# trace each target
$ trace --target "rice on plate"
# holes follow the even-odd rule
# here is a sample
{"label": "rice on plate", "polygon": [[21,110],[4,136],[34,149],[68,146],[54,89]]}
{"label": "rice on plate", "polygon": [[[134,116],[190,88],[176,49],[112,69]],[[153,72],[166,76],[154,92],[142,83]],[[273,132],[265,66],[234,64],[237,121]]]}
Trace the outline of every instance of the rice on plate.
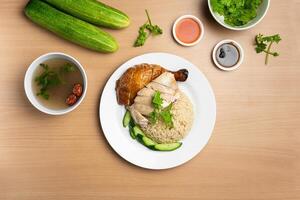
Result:
{"label": "rice on plate", "polygon": [[194,118],[193,106],[189,98],[181,91],[180,92],[180,98],[175,102],[174,102],[172,107],[171,112],[173,116],[173,125],[175,125],[171,128],[166,125],[166,124],[159,120],[157,123],[153,124],[149,124],[149,126],[142,128],[145,134],[150,138],[158,143],[170,143],[179,141],[185,137],[189,132],[192,126]]}

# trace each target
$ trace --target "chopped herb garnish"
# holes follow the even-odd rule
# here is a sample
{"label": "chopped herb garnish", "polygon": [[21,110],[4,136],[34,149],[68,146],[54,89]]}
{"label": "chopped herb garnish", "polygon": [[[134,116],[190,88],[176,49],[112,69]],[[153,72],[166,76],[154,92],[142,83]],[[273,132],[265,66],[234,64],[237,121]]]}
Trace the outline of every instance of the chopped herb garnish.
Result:
{"label": "chopped herb garnish", "polygon": [[149,119],[152,124],[155,124],[158,120],[159,116],[159,112],[158,114],[157,109],[153,109],[155,110],[153,111],[149,114]]}
{"label": "chopped herb garnish", "polygon": [[[40,65],[44,70],[40,75],[35,78],[35,81],[40,88],[40,90],[36,95],[41,97],[47,100],[51,97],[50,96],[48,92],[49,88],[65,83],[59,73],[51,69],[48,68],[50,67],[46,64],[42,63]],[[60,67],[59,72],[63,74],[66,73],[73,72],[75,71],[75,67],[71,64],[68,63]]]}
{"label": "chopped herb garnish", "polygon": [[58,74],[54,71],[49,69],[49,66],[43,63],[40,64],[40,65],[44,70],[44,72],[40,75],[35,78],[35,82],[36,81],[38,86],[40,86],[40,90],[37,94],[37,96],[41,96],[45,99],[48,100],[50,96],[49,95],[48,91],[49,87],[55,86],[61,84],[61,81]]}
{"label": "chopped herb garnish", "polygon": [[172,116],[173,118],[171,111],[173,104],[171,103],[170,105],[165,108],[160,112],[160,116],[161,118],[168,127],[173,127],[173,123]]}
{"label": "chopped herb garnish", "polygon": [[169,128],[173,128],[173,120],[171,110],[173,105],[172,103],[168,106],[167,107],[162,109],[163,99],[159,96],[161,95],[160,92],[156,91],[153,96],[152,100],[152,104],[154,108],[153,113],[152,111],[149,115],[149,119],[152,124],[155,124],[160,118]]}
{"label": "chopped herb garnish", "polygon": [[152,100],[152,104],[154,108],[159,109],[162,107],[163,100],[160,95],[160,92],[155,92],[153,97]]}
{"label": "chopped herb garnish", "polygon": [[246,24],[257,16],[257,10],[258,8],[261,4],[263,0],[211,0],[211,5],[213,9],[213,11],[223,16],[224,16],[224,20],[226,24],[228,24],[232,26],[241,26]]}
{"label": "chopped herb garnish", "polygon": [[[152,34],[154,36],[159,35],[163,33],[163,30],[157,25],[153,25],[150,18],[149,14],[147,10],[145,10],[148,20],[144,25],[139,28],[139,34],[134,44],[134,48],[135,47],[143,46],[145,43],[148,37]],[[146,31],[147,29],[148,31],[148,32]]]}
{"label": "chopped herb garnish", "polygon": [[257,34],[255,38],[255,43],[256,47],[255,49],[257,53],[261,53],[262,52],[266,53],[265,64],[267,65],[268,63],[269,55],[271,55],[275,57],[279,56],[279,53],[277,52],[271,52],[271,49],[272,45],[274,42],[278,44],[281,40],[281,38],[279,34],[274,35],[270,36],[265,36],[261,34]]}
{"label": "chopped herb garnish", "polygon": [[75,66],[69,63],[67,63],[63,65],[60,69],[61,72],[66,72],[64,73],[73,72],[77,69],[74,67]]}

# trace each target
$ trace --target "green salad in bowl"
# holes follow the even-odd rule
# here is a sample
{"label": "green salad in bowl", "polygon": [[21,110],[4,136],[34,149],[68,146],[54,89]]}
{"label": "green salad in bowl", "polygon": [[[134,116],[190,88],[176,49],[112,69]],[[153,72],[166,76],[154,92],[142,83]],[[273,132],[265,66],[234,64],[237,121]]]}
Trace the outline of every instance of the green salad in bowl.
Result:
{"label": "green salad in bowl", "polygon": [[269,0],[208,0],[209,9],[216,21],[226,28],[233,30],[243,30],[248,29],[253,27],[261,21],[266,14],[269,6]]}

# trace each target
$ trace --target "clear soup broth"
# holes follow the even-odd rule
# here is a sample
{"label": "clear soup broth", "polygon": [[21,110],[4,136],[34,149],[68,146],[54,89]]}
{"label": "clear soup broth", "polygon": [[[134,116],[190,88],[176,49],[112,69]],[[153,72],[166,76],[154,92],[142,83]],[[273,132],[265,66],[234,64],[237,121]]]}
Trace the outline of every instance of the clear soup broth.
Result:
{"label": "clear soup broth", "polygon": [[[40,95],[41,91],[42,85],[38,85],[39,81],[35,80],[39,77],[47,70],[41,66],[39,66],[34,73],[34,77],[32,81],[32,86],[38,100],[41,104],[50,109],[54,109],[58,110],[63,109],[70,107],[66,102],[66,98],[72,93],[73,86],[78,83],[83,86],[83,79],[81,74],[78,68],[72,63],[63,59],[50,59],[40,64],[48,65],[48,72],[50,71],[56,73],[60,83],[53,85],[49,85],[46,90],[46,95]],[[48,99],[44,98],[48,95]]]}

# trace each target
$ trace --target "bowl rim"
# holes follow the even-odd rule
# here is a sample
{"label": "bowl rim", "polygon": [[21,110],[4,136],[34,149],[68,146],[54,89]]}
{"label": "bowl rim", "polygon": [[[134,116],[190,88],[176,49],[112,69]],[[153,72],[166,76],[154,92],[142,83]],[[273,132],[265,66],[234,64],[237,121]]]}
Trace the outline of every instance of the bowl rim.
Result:
{"label": "bowl rim", "polygon": [[[217,43],[214,48],[212,54],[212,58],[214,62],[215,65],[220,69],[226,71],[231,71],[235,70],[240,67],[240,66],[243,62],[244,58],[244,52],[242,47],[239,43],[234,40],[230,39],[226,39]],[[216,60],[216,55],[217,49],[222,45],[226,43],[232,43],[238,48],[240,55],[239,61],[233,66],[231,67],[224,67],[218,63],[217,58]]]}
{"label": "bowl rim", "polygon": [[[83,67],[79,62],[78,60],[71,56],[67,54],[60,52],[51,52],[42,55],[35,59],[29,66],[25,74],[24,81],[24,87],[25,93],[29,101],[35,108],[44,113],[51,115],[63,115],[68,113],[72,111],[78,107],[86,96],[88,84],[87,77],[86,73]],[[54,109],[48,108],[43,105],[37,100],[36,96],[33,91],[32,86],[32,81],[35,70],[36,70],[40,63],[53,58],[58,58],[65,59],[69,61],[74,64],[79,70],[82,76],[83,80],[83,85],[84,85],[82,94],[78,101],[73,105],[65,109]]]}
{"label": "bowl rim", "polygon": [[[185,14],[187,15],[183,15],[177,18],[173,24],[172,30],[172,34],[176,42],[183,46],[187,46],[188,47],[193,46],[197,44],[201,41],[204,36],[205,32],[203,23],[202,22],[199,18],[195,16],[190,14]],[[200,35],[197,40],[192,43],[185,43],[178,39],[177,35],[176,34],[176,27],[178,23],[179,22],[183,19],[187,19],[185,18],[190,18],[196,21],[200,27],[201,31]]]}
{"label": "bowl rim", "polygon": [[215,20],[216,21],[221,25],[226,28],[231,30],[240,31],[247,30],[252,28],[261,22],[266,15],[269,9],[270,5],[270,0],[264,0],[262,1],[267,1],[267,6],[265,10],[264,11],[263,15],[254,23],[250,25],[243,27],[236,27],[229,25],[224,22],[220,21],[215,15],[216,15],[212,9],[211,2],[210,4],[211,0],[208,0],[208,6],[211,14]]}

